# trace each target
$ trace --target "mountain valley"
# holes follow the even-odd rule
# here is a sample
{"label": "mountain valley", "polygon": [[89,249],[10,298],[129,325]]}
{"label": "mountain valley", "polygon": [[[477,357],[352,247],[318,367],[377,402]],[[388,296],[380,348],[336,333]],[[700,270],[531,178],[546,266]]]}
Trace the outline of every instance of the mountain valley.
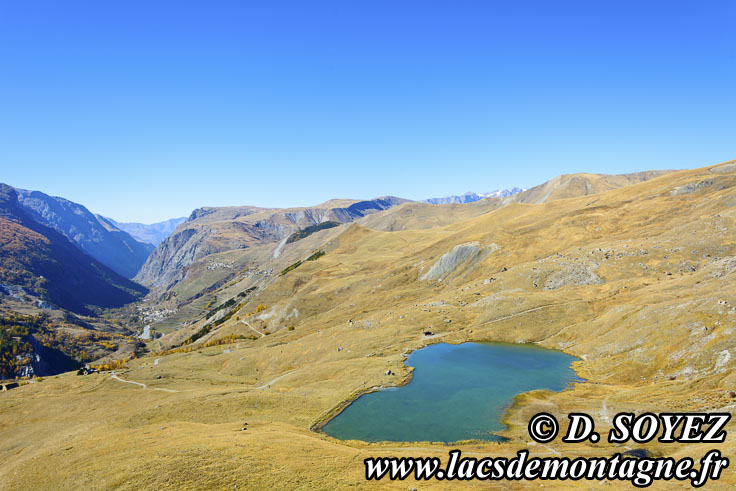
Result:
{"label": "mountain valley", "polygon": [[122,231],[126,232],[140,242],[151,244],[155,247],[172,234],[176,227],[187,219],[186,217],[175,218],[151,224],[145,224],[134,222],[125,223],[116,221],[112,218],[100,217]]}
{"label": "mountain valley", "polygon": [[108,222],[91,213],[83,206],[62,198],[49,196],[41,192],[16,189],[19,204],[34,221],[51,228],[63,235],[83,251],[119,274],[127,278],[132,278],[155,247],[151,244],[142,243],[123,231],[118,229]]}
{"label": "mountain valley", "polygon": [[[700,458],[701,445],[653,442],[643,445],[536,443],[528,438],[527,421],[541,410],[555,415],[564,427],[569,412],[594,414],[602,435],[617,412],[734,411],[736,337],[736,161],[694,169],[615,175],[569,174],[512,195],[463,203],[432,204],[385,197],[369,201],[335,200],[310,208],[280,209],[237,207],[198,209],[155,249],[135,277],[141,285],[129,286],[132,296],[112,309],[77,317],[91,327],[73,326],[60,310],[53,316],[60,329],[89,329],[110,334],[89,350],[114,369],[82,376],[70,371],[0,394],[0,479],[8,488],[20,488],[29,479],[43,488],[59,482],[66,487],[225,487],[236,481],[254,489],[278,483],[289,488],[345,488],[365,485],[363,458],[386,456],[448,456],[445,442],[367,442],[338,440],[321,433],[322,426],[361,394],[410,382],[413,368],[404,365],[407,355],[430,344],[490,341],[535,344],[578,357],[573,367],[582,381],[561,392],[535,391],[518,395],[504,415],[504,442],[468,441],[453,445],[469,455],[513,456],[521,448],[538,455],[591,456],[637,449],[659,456]],[[62,236],[31,220],[13,204],[13,189],[5,186],[2,225],[6,235],[27,238],[34,250],[79,250]],[[57,283],[60,277],[30,267],[17,255],[2,264],[3,271],[18,271],[10,282],[44,293],[41,277]],[[30,303],[13,304],[6,294],[2,307],[38,314],[42,309]],[[717,485],[736,486],[736,472],[728,468]],[[735,456],[735,443],[713,444],[726,456]],[[414,483],[388,481],[377,487],[405,489]],[[559,488],[590,486],[583,481],[557,483]],[[486,483],[469,481],[463,487],[487,487]],[[105,351],[102,341],[118,343]],[[146,328],[149,339],[135,338]]]}

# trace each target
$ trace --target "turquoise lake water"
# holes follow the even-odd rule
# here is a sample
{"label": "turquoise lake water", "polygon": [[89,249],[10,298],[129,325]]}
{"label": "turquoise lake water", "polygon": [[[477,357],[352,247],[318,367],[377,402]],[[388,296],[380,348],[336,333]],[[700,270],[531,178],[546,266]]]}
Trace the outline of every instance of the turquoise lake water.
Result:
{"label": "turquoise lake water", "polygon": [[580,379],[570,367],[577,358],[558,351],[549,350],[528,344],[484,343],[467,343],[456,345],[442,343],[432,345],[414,352],[408,358],[406,364],[415,368],[411,382],[403,387],[389,388],[361,396],[322,429],[326,434],[339,439],[353,439],[367,441],[433,441],[452,442],[470,439],[503,441],[493,433],[505,429],[500,417],[516,395],[532,390],[543,389],[561,391]]}

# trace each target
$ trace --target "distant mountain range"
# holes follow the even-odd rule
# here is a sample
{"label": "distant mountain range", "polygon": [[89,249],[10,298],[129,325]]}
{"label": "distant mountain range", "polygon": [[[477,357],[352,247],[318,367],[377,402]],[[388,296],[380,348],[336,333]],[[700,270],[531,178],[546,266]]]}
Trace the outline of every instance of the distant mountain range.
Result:
{"label": "distant mountain range", "polygon": [[194,210],[187,221],[178,226],[174,233],[160,244],[151,255],[135,277],[136,281],[157,290],[166,290],[184,278],[188,268],[194,261],[213,254],[230,250],[243,249],[287,239],[291,234],[304,228],[325,222],[347,223],[370,214],[388,209],[408,201],[397,197],[383,197],[370,200],[332,200],[316,206],[302,208],[270,209],[246,206],[234,207],[207,207]]}
{"label": "distant mountain range", "polygon": [[525,188],[513,187],[514,188],[503,190],[498,190],[488,193],[480,193],[470,192],[460,195],[455,195],[439,198],[431,198],[422,201],[431,204],[462,204],[475,202],[487,198],[498,198],[511,196],[527,190]]}
{"label": "distant mountain range", "polygon": [[101,217],[119,229],[128,233],[136,239],[142,242],[151,244],[157,246],[164,240],[172,234],[176,227],[187,219],[186,217],[175,218],[160,222],[154,223],[149,225],[140,223],[132,222],[126,223],[118,222],[111,218],[105,217]]}
{"label": "distant mountain range", "polygon": [[[65,222],[53,211],[46,214],[49,218],[22,205],[20,195],[13,187],[0,183],[0,284],[23,288],[60,307],[82,314],[92,314],[96,308],[118,307],[135,300],[147,292],[145,288],[125,278],[83,251],[81,244],[105,243],[104,238],[99,238],[99,242],[83,240],[75,245],[63,234],[44,223],[50,220],[58,225]],[[91,228],[84,227],[84,217],[78,224],[82,229],[74,236],[87,237],[96,237]],[[128,244],[133,246],[138,243],[130,237]],[[44,195],[32,198],[45,202]],[[67,230],[77,230],[72,225]]]}
{"label": "distant mountain range", "polygon": [[50,196],[38,191],[31,191],[15,188],[18,203],[32,219],[61,233],[83,251],[126,278],[132,278],[137,272],[155,247],[151,244],[140,241],[89,211],[86,207],[63,198]]}
{"label": "distant mountain range", "polygon": [[[359,220],[365,226],[382,230],[395,230],[436,225],[478,215],[508,204],[509,200],[520,203],[539,203],[552,199],[596,193],[653,178],[661,173],[651,172],[621,176],[572,175],[561,176],[529,190],[517,187],[485,193],[468,192],[464,194],[423,200],[431,205],[472,203],[488,198],[510,198],[484,202],[488,206],[447,207],[447,213],[434,216],[426,204],[393,197],[385,197],[368,200],[335,199],[312,207],[275,209],[246,206],[206,207],[194,210],[188,218],[177,218],[149,225],[123,222],[93,214],[83,206],[65,199],[3,185],[4,201],[3,245],[0,283],[36,291],[53,303],[78,311],[88,310],[87,306],[120,306],[146,290],[136,283],[121,280],[120,275],[160,292],[166,291],[185,278],[190,266],[196,261],[213,254],[282,242],[274,252],[274,258],[292,234],[305,230],[319,230],[326,223],[337,225]],[[77,297],[91,294],[90,288],[100,295],[84,301]],[[396,207],[396,212],[372,215]],[[81,255],[69,250],[69,245],[75,246]]]}

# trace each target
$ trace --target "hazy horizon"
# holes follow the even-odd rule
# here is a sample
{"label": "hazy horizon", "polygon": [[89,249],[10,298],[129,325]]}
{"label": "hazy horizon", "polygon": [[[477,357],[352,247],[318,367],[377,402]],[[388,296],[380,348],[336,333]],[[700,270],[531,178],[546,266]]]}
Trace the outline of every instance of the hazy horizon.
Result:
{"label": "hazy horizon", "polygon": [[[135,220],[121,220],[116,217],[99,213],[89,207],[83,203],[72,200],[69,200],[86,207],[91,212],[120,223],[137,223],[145,225],[150,225],[188,217],[195,209],[210,207],[214,207],[214,205],[201,205],[193,208],[187,212],[177,216],[174,216],[151,222],[143,222]],[[296,208],[316,206],[331,200],[371,200],[389,196],[391,195],[378,195],[367,198],[335,197],[321,202],[288,206],[276,206],[270,207],[255,205],[248,203],[241,203],[221,205],[215,205],[219,207],[227,207],[250,206],[265,208]],[[401,196],[393,196],[412,201],[421,201],[433,198],[440,198],[452,196],[461,196],[467,193],[474,193],[481,194],[504,190],[510,190],[511,188],[503,189],[490,189],[481,191],[473,190],[469,190],[462,192],[452,193],[448,193],[442,196],[435,196],[418,199],[412,199]],[[17,189],[22,189],[28,191],[37,191],[53,197],[57,197],[65,199],[69,199],[68,197],[60,195],[51,194],[39,189],[30,189],[19,186],[15,186],[11,183],[5,183]]]}

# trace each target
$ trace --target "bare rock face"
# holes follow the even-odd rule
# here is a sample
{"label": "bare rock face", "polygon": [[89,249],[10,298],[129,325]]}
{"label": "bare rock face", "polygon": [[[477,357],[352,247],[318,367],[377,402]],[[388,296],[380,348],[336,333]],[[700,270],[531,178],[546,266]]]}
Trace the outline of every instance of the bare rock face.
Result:
{"label": "bare rock face", "polygon": [[174,233],[160,244],[143,265],[135,278],[139,283],[147,284],[154,288],[165,288],[178,282],[184,277],[186,267],[190,265],[197,257],[197,246],[206,238],[207,230],[199,230],[188,228]]}
{"label": "bare rock face", "polygon": [[731,173],[736,172],[736,161],[731,161],[733,162],[728,162],[714,167],[710,169],[710,173],[723,174],[727,174]]}
{"label": "bare rock face", "polygon": [[428,271],[420,276],[420,280],[436,281],[440,282],[447,279],[463,269],[471,266],[485,258],[489,254],[498,248],[494,243],[482,249],[479,242],[471,242],[454,246],[451,250],[444,254],[432,265]]}
{"label": "bare rock face", "polygon": [[178,226],[172,235],[163,241],[149,257],[134,279],[140,283],[160,291],[168,289],[186,276],[187,269],[194,261],[215,253],[251,247],[269,243],[275,243],[306,227],[329,221],[347,223],[372,213],[384,210],[407,201],[396,197],[384,197],[366,201],[334,200],[311,208],[271,209],[244,207],[203,208],[194,211],[187,220]]}
{"label": "bare rock face", "polygon": [[[670,191],[670,195],[675,196],[684,195],[707,189],[711,192],[715,192],[732,187],[736,185],[736,178],[729,176],[719,176],[715,177],[711,177],[679,186]],[[720,166],[726,169],[715,173],[724,173],[732,167],[726,166]],[[710,170],[715,172],[718,168]]]}
{"label": "bare rock face", "polygon": [[706,188],[713,186],[715,180],[711,179],[706,179],[675,188],[669,193],[673,196],[688,194]]}

